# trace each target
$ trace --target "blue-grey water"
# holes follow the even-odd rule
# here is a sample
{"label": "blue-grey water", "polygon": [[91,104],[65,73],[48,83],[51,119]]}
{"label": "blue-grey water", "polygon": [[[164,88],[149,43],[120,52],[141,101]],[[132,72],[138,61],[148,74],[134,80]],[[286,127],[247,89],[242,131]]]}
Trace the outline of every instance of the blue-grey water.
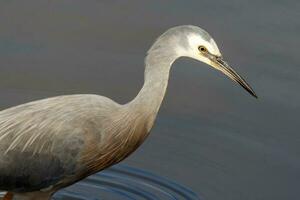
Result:
{"label": "blue-grey water", "polygon": [[[0,0],[0,109],[33,100],[62,94],[85,93],[94,93],[107,96],[121,103],[127,102],[135,96],[141,87],[143,80],[143,60],[146,52],[156,37],[170,27],[182,24],[194,24],[205,28],[215,39],[228,62],[240,73],[244,76],[260,97],[256,100],[223,75],[204,64],[188,59],[180,59],[173,65],[167,94],[155,125],[149,138],[137,151],[122,163],[140,169],[145,170],[178,183],[187,187],[206,200],[271,200],[298,199],[300,195],[300,139],[299,126],[300,104],[300,60],[299,53],[300,39],[300,2],[296,0],[268,0],[264,1],[232,0],[163,1],[155,0],[149,1],[133,0],[129,1],[113,0],[109,1],[57,0]],[[98,192],[102,184],[96,184],[96,188],[79,183],[74,192],[81,187]]]}
{"label": "blue-grey water", "polygon": [[55,194],[54,200],[74,199],[79,200],[101,200],[105,199],[118,200],[184,200],[200,200],[199,196],[188,188],[181,185],[175,182],[149,172],[136,168],[124,165],[116,165],[100,173],[91,176],[82,181],[75,184]]}

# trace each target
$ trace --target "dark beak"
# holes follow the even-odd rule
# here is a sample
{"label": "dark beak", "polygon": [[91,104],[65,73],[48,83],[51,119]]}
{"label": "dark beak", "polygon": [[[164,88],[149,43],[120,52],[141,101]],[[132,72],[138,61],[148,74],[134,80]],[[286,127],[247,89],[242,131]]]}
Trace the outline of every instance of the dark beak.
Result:
{"label": "dark beak", "polygon": [[253,90],[247,82],[236,72],[224,61],[222,57],[215,57],[213,60],[213,61],[217,66],[218,67],[217,69],[224,73],[226,75],[231,79],[240,85],[252,95],[253,97],[258,98],[254,91]]}

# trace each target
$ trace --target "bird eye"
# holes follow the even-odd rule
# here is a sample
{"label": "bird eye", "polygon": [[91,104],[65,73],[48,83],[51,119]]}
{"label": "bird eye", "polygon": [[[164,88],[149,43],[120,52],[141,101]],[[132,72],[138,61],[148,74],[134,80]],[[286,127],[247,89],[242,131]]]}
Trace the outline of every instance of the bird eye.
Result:
{"label": "bird eye", "polygon": [[200,52],[207,52],[207,49],[203,46],[199,46],[198,49]]}

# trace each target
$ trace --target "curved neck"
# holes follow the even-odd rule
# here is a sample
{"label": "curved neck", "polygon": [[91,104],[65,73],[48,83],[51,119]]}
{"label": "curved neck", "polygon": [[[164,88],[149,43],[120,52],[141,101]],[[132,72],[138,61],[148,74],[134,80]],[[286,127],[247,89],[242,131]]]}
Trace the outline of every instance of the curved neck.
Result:
{"label": "curved neck", "polygon": [[159,109],[165,94],[168,83],[170,69],[173,62],[177,59],[177,55],[171,52],[165,53],[164,49],[160,48],[155,49],[151,48],[149,51],[147,56],[145,60],[145,66],[144,83],[142,88],[136,97],[128,104],[132,110],[146,114],[151,115],[155,118],[156,115]]}

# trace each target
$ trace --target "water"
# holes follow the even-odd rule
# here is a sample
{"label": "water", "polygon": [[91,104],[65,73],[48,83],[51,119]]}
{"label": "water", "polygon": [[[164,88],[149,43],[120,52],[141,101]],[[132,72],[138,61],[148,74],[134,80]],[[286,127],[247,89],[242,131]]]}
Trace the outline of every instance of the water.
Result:
{"label": "water", "polygon": [[[197,194],[187,187],[168,179],[150,172],[123,164],[119,164],[109,168],[99,173],[93,175],[73,185],[59,191],[53,196],[53,200],[201,200]],[[3,197],[4,193],[0,193],[0,197]]]}
{"label": "water", "polygon": [[132,155],[123,162],[137,168],[150,171],[187,186],[206,200],[269,200],[300,199],[300,140],[299,127],[300,105],[300,58],[299,53],[300,39],[300,0],[193,0],[187,1],[179,0],[169,1],[153,0],[149,1],[95,0],[88,1],[78,0],[28,0],[24,1],[12,0],[0,0],[0,109],[34,100],[62,94],[85,93],[92,93],[104,95],[122,103],[129,101],[138,93],[143,81],[143,61],[145,53],[157,36],[170,27],[181,24],[192,24],[202,26],[214,37],[226,59],[251,85],[260,99],[255,99],[222,75],[204,64],[187,59],[179,59],[173,66],[167,93],[154,128],[144,144]]}
{"label": "water", "polygon": [[[99,173],[93,175],[71,186],[61,190],[53,196],[53,200],[159,200],[200,200],[200,198],[197,194],[187,187],[173,181],[157,175],[153,173],[126,165],[120,164],[109,168]],[[0,198],[5,194],[1,193],[0,192]]]}
{"label": "water", "polygon": [[175,182],[154,174],[147,171],[125,165],[116,165],[100,173],[91,176],[82,181],[55,194],[54,199],[57,200],[108,200],[177,200],[200,200],[199,196],[190,189]]}

